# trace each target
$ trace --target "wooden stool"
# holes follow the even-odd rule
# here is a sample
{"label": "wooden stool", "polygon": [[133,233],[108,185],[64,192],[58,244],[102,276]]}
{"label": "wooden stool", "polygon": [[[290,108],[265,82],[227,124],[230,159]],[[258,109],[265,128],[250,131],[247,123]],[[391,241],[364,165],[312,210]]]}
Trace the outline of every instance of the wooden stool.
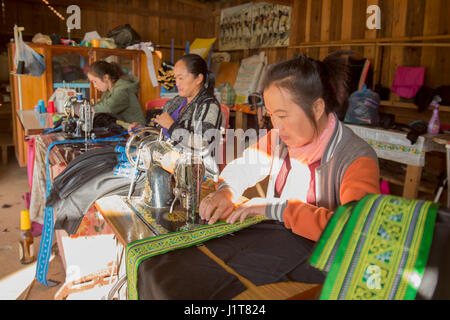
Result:
{"label": "wooden stool", "polygon": [[7,165],[8,161],[8,154],[7,150],[9,146],[13,146],[14,145],[10,134],[1,133],[0,136],[0,144],[2,156],[2,163],[3,165]]}

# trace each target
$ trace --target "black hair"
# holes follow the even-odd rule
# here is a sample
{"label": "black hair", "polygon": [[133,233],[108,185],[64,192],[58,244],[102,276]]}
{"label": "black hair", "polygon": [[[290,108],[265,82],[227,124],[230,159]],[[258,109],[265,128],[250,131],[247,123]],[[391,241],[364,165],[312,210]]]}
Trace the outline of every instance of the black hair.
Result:
{"label": "black hair", "polygon": [[329,55],[322,61],[315,60],[302,55],[298,56],[286,61],[271,66],[266,73],[263,83],[263,91],[270,87],[269,86],[273,85],[286,90],[290,93],[294,103],[301,107],[307,116],[317,128],[313,113],[312,106],[317,99],[322,98],[325,103],[325,113],[338,112],[345,108],[348,97],[348,72],[347,61],[343,56],[352,54],[352,51],[336,51]]}
{"label": "black hair", "polygon": [[121,78],[124,74],[120,65],[114,62],[109,63],[109,62],[103,60],[99,60],[90,65],[87,70],[87,73],[90,73],[102,79],[103,79],[104,75],[109,75],[110,79],[114,83]]}
{"label": "black hair", "polygon": [[211,72],[208,71],[207,63],[205,61],[202,57],[196,54],[188,54],[181,57],[178,61],[182,61],[184,62],[189,73],[193,74],[195,78],[202,73],[203,77],[203,81],[202,84],[209,93],[213,94],[214,92],[215,81],[214,76]]}

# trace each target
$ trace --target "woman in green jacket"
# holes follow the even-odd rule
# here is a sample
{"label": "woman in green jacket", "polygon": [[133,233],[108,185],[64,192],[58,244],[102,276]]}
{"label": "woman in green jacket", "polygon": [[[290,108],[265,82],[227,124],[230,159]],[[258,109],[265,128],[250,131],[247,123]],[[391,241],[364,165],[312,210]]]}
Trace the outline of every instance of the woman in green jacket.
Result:
{"label": "woman in green jacket", "polygon": [[93,84],[95,88],[103,93],[100,101],[93,106],[96,113],[110,113],[117,117],[117,119],[125,123],[123,126],[127,127],[128,124],[135,122],[145,124],[145,118],[139,101],[137,97],[139,86],[139,81],[134,75],[125,75],[120,66],[116,63],[111,63],[101,60],[95,62],[88,67],[87,74],[88,78]]}

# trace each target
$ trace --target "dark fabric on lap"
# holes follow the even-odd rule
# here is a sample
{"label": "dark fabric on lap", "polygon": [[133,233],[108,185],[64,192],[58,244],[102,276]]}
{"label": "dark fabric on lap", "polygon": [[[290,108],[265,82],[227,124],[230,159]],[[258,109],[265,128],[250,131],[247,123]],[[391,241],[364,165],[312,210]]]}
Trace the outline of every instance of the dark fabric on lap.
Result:
{"label": "dark fabric on lap", "polygon": [[[281,223],[273,221],[265,221],[242,230],[233,234],[210,240],[203,244],[239,274],[258,286],[274,283],[290,281],[309,283],[323,283],[325,277],[322,272],[310,266],[308,260],[313,250],[315,243],[294,234]],[[229,273],[195,247],[190,247],[153,257],[142,262],[138,269],[138,295],[140,299],[231,299],[246,290],[237,278]]]}
{"label": "dark fabric on lap", "polygon": [[209,241],[206,245],[211,251],[242,276],[246,278],[256,285],[259,286],[272,283],[291,281],[307,283],[323,283],[325,278],[324,273],[310,266],[309,259],[316,243],[294,234],[285,227],[283,223],[274,221],[266,221],[247,228],[243,232],[239,232],[221,238]]}
{"label": "dark fabric on lap", "polygon": [[246,290],[246,287],[234,276],[226,271],[210,258],[209,258],[195,246],[184,249],[173,251],[147,259],[140,264],[138,269],[137,282],[138,297],[142,300],[151,300],[155,299],[160,300],[170,299],[179,300],[179,299],[196,300],[210,299],[221,300],[230,299]]}
{"label": "dark fabric on lap", "polygon": [[417,293],[416,300],[446,300],[450,299],[450,209],[440,209],[437,216],[432,243],[423,279]]}

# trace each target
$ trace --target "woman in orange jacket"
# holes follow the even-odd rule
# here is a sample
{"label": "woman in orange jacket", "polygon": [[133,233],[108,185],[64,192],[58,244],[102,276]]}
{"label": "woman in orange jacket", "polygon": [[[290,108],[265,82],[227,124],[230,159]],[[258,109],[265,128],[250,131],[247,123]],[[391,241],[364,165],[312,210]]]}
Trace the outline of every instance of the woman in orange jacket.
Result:
{"label": "woman in orange jacket", "polygon": [[[219,220],[225,220],[231,223],[253,215],[264,215],[271,219],[281,221],[295,233],[310,240],[317,241],[334,211],[340,206],[352,201],[359,200],[367,194],[379,193],[379,170],[377,156],[371,147],[357,136],[338,119],[334,111],[341,108],[348,93],[346,83],[346,63],[341,53],[333,53],[322,62],[302,56],[274,65],[267,72],[263,86],[263,94],[266,108],[273,124],[274,129],[252,146],[245,150],[242,157],[230,162],[220,174],[218,190],[203,200],[200,205],[200,217],[212,224]],[[254,198],[244,203],[238,201],[245,190],[269,176],[266,198]]]}

